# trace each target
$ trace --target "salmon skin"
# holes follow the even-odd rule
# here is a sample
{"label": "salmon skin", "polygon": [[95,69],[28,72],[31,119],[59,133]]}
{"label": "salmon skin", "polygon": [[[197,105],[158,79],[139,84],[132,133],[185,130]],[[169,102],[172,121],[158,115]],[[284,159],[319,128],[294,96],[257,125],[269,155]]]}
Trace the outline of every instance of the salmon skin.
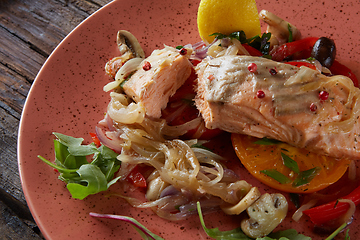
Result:
{"label": "salmon skin", "polygon": [[288,64],[276,62],[265,58],[235,55],[237,56],[224,56],[212,59],[208,58],[198,64],[196,70],[198,75],[196,105],[205,121],[207,128],[213,129],[218,128],[233,133],[239,133],[261,138],[266,137],[288,143],[294,146],[337,158],[347,157],[353,159],[360,159],[360,132],[358,119],[360,114],[360,90],[354,86],[351,80],[344,76],[334,76],[328,77],[315,70],[305,67],[296,67]]}
{"label": "salmon skin", "polygon": [[158,50],[154,50],[150,56],[143,61],[138,69],[123,86],[124,92],[136,102],[142,102],[145,108],[146,115],[151,118],[161,118],[161,110],[165,108],[168,102],[170,96],[172,96],[176,91],[187,79],[191,75],[192,65],[186,55],[182,55],[174,48],[165,46],[165,48]]}

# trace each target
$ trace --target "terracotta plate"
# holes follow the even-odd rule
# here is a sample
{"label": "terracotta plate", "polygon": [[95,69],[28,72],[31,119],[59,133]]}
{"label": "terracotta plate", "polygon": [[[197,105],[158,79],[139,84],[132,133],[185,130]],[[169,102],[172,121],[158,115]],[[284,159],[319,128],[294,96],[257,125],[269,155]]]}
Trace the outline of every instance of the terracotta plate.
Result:
{"label": "terracotta plate", "polygon": [[[148,55],[154,48],[160,48],[165,44],[173,46],[196,42],[200,40],[197,33],[196,14],[199,1],[191,0],[138,0],[134,1],[117,0],[104,7],[83,22],[61,42],[43,66],[30,90],[23,113],[19,132],[18,147],[19,166],[24,192],[31,211],[42,232],[47,239],[140,239],[140,235],[128,224],[112,220],[102,220],[90,217],[88,212],[109,213],[131,216],[165,239],[206,239],[197,216],[195,216],[186,221],[170,222],[160,219],[150,210],[132,209],[124,200],[117,198],[107,198],[102,194],[91,196],[82,201],[72,199],[63,182],[57,179],[58,174],[36,157],[40,154],[48,159],[53,159],[52,131],[59,132],[77,137],[84,137],[89,143],[90,139],[89,132],[93,132],[96,124],[102,118],[109,100],[108,94],[103,92],[102,88],[109,80],[104,71],[104,66],[107,60],[117,55],[116,34],[119,29],[130,30],[139,40]],[[359,58],[360,50],[358,38],[360,17],[358,11],[360,7],[358,1],[326,1],[258,0],[258,10],[266,9],[288,20],[299,28],[304,36],[327,36],[333,38],[337,45],[338,59],[353,69],[360,78],[360,67]],[[221,212],[205,216],[208,227],[218,227],[222,230],[230,229],[238,226],[237,218],[224,216]],[[295,228],[311,236],[310,226],[304,220],[297,224],[286,221],[281,228]],[[351,226],[351,235],[355,237],[360,225],[355,221]],[[251,179],[252,184],[258,184],[263,192],[268,189]],[[238,171],[243,171],[239,165],[234,165]],[[245,171],[242,176],[252,179]],[[116,186],[110,190],[116,191]]]}

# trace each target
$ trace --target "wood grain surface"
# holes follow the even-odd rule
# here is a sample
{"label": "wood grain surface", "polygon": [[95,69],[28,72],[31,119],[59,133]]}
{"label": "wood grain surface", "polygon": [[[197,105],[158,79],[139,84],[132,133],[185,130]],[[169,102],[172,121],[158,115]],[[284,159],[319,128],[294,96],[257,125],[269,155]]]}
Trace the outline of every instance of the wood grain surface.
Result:
{"label": "wood grain surface", "polygon": [[54,49],[66,35],[85,19],[97,10],[112,0],[0,0],[0,101],[0,218],[0,239],[43,239],[40,231],[36,225],[26,204],[26,200],[22,191],[17,164],[17,134],[22,110],[29,90],[38,72],[45,61]]}

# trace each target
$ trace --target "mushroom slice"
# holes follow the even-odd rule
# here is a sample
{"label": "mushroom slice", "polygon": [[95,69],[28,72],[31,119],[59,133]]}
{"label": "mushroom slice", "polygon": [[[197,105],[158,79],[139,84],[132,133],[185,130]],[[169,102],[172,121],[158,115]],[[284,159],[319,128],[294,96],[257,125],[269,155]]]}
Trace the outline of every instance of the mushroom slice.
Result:
{"label": "mushroom slice", "polygon": [[231,215],[237,215],[244,211],[250,206],[261,196],[260,192],[257,187],[252,187],[250,190],[237,204],[229,206],[222,206],[221,208],[226,214]]}
{"label": "mushroom slice", "polygon": [[290,32],[289,31],[289,26],[290,28],[292,33],[292,37],[294,41],[300,39],[301,35],[300,31],[293,25],[277,16],[274,14],[266,10],[262,10],[259,14],[260,19],[261,19],[266,23],[268,24],[267,31],[271,33],[272,34],[272,38],[274,37],[277,39],[270,39],[270,41],[271,45],[275,45],[279,44],[280,45],[287,42],[288,41]]}
{"label": "mushroom slice", "polygon": [[145,58],[145,54],[143,50],[136,37],[131,33],[125,30],[119,30],[117,34],[117,44],[121,54],[122,55],[126,53],[131,53],[132,57]]}
{"label": "mushroom slice", "polygon": [[267,235],[275,229],[283,220],[286,217],[288,209],[288,204],[286,199],[283,195],[278,193],[274,194],[265,193],[253,204],[248,208],[247,207],[247,212],[250,218],[242,221],[241,226],[242,231],[248,236],[254,238],[262,237]]}

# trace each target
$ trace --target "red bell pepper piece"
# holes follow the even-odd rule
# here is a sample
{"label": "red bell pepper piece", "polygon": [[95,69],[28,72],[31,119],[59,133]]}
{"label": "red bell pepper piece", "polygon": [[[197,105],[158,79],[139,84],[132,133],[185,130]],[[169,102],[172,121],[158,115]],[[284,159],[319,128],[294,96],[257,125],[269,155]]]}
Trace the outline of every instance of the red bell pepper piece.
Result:
{"label": "red bell pepper piece", "polygon": [[[295,41],[283,44],[277,48],[271,53],[272,59],[272,60],[277,61],[282,61],[286,58],[295,54],[302,51],[306,51],[308,55],[308,54],[312,49],[315,43],[319,38],[317,37],[309,37]],[[306,56],[302,58],[306,58],[310,57],[310,56]]]}
{"label": "red bell pepper piece", "polygon": [[96,147],[100,147],[101,145],[101,143],[96,134],[97,133],[90,133],[90,135]]}
{"label": "red bell pepper piece", "polygon": [[247,44],[242,44],[242,45],[248,52],[251,56],[263,56],[263,55],[260,51],[253,47]]}
{"label": "red bell pepper piece", "polygon": [[284,63],[299,67],[304,66],[308,67],[312,69],[316,70],[316,67],[312,64],[308,62],[300,61],[289,61],[291,62],[286,62]]}
{"label": "red bell pepper piece", "polygon": [[[346,212],[349,208],[349,204],[344,202],[332,201],[332,202],[316,207],[303,211],[304,214],[310,217],[311,221],[316,225],[320,225],[327,222],[338,218],[345,214]],[[354,202],[355,205],[358,205],[360,202],[360,186],[359,186],[349,194],[346,196],[342,198],[344,199],[348,199]]]}
{"label": "red bell pepper piece", "polygon": [[145,188],[147,185],[145,177],[140,173],[138,166],[136,166],[129,174],[126,179],[134,185],[134,186],[142,188]]}
{"label": "red bell pepper piece", "polygon": [[353,82],[355,87],[359,87],[358,79],[357,78],[354,74],[349,68],[335,60],[334,61],[332,65],[329,69],[330,70],[332,74],[337,75],[341,75],[349,77]]}

